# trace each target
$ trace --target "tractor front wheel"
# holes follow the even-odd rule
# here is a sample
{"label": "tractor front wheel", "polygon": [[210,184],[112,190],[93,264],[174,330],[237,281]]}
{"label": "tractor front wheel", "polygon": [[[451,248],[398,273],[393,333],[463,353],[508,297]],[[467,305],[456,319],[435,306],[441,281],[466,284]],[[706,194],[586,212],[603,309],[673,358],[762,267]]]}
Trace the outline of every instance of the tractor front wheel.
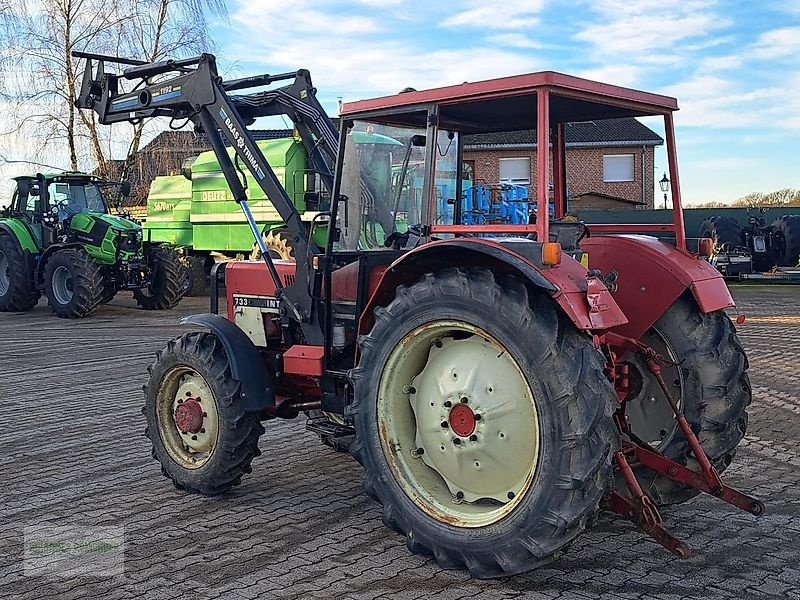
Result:
{"label": "tractor front wheel", "polygon": [[49,305],[54,313],[61,318],[78,318],[85,317],[93,313],[102,300],[105,287],[102,269],[82,248],[68,248],[56,252],[47,261],[44,272],[45,290]]}
{"label": "tractor front wheel", "polygon": [[228,359],[222,344],[212,333],[192,332],[170,341],[157,355],[156,361],[148,367],[148,380],[144,387],[145,401],[143,412],[147,420],[146,435],[152,443],[152,455],[161,465],[163,474],[171,480],[177,488],[206,495],[217,495],[240,483],[242,476],[251,471],[250,462],[259,455],[258,440],[264,429],[257,416],[242,409],[241,383],[233,377]]}
{"label": "tractor front wheel", "polygon": [[485,578],[524,572],[553,560],[591,523],[610,484],[612,451],[618,439],[611,415],[614,393],[602,370],[602,362],[589,337],[579,332],[546,295],[530,294],[521,280],[482,269],[449,269],[428,275],[411,287],[400,286],[388,307],[376,309],[373,330],[360,340],[361,360],[351,374],[356,396],[352,408],[357,436],[350,450],[366,470],[364,490],[383,505],[383,524],[404,535],[411,552],[433,555],[443,568],[467,568],[474,577]]}
{"label": "tractor front wheel", "polygon": [[24,256],[17,246],[12,238],[4,234],[0,234],[0,312],[22,312],[31,310],[38,302],[40,295],[34,287],[32,274],[26,264]]}
{"label": "tractor front wheel", "polygon": [[138,305],[145,310],[164,310],[174,308],[180,301],[187,289],[187,280],[188,276],[185,267],[181,265],[179,256],[173,249],[156,247],[150,250],[150,284],[145,288],[133,290],[133,293]]}
{"label": "tractor front wheel", "polygon": [[[716,469],[721,472],[731,463],[737,446],[746,432],[748,417],[746,410],[751,401],[752,394],[747,372],[748,362],[731,321],[723,310],[703,314],[689,293],[673,304],[640,341],[654,349],[671,363],[662,367],[662,375],[679,407]],[[641,359],[632,357],[629,362],[629,371],[635,373],[637,394],[626,401],[626,412],[632,432],[670,459],[699,472],[699,467],[660,387]],[[659,505],[675,504],[686,501],[699,493],[696,489],[675,482],[646,467],[639,466],[634,469],[643,490]],[[626,491],[623,481],[618,481],[620,491]]]}

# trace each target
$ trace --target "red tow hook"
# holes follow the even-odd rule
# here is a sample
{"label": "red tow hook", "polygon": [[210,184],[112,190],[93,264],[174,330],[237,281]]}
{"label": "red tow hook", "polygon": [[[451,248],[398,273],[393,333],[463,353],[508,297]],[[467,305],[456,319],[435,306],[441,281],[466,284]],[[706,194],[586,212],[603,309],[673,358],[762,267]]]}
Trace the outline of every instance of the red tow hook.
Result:
{"label": "red tow hook", "polygon": [[655,377],[674,413],[679,426],[699,464],[705,481],[714,496],[722,496],[724,485],[700,444],[690,425],[679,409],[664,380],[661,373],[661,368],[658,362],[659,355],[649,347],[646,352],[646,359],[647,368]]}

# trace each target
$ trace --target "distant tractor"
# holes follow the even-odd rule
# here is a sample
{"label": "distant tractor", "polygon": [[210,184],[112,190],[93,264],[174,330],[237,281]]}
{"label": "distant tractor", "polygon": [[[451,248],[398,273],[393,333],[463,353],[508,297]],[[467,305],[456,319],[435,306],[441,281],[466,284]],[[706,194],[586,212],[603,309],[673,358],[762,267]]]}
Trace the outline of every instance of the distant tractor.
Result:
{"label": "distant tractor", "polygon": [[18,176],[11,204],[0,214],[0,312],[21,312],[31,310],[44,293],[52,310],[59,318],[75,318],[89,316],[101,304],[111,301],[119,290],[132,290],[139,307],[149,310],[173,308],[180,301],[185,285],[186,273],[174,251],[144,242],[140,225],[124,217],[110,214],[105,194],[112,190],[127,196],[129,184],[108,181],[83,173]]}
{"label": "distant tractor", "polygon": [[715,248],[709,261],[727,276],[735,276],[752,273],[756,271],[767,271],[775,267],[797,267],[800,262],[800,215],[783,215],[767,227],[765,218],[766,208],[752,208],[747,210],[748,218],[747,227],[741,227],[738,221],[732,217],[724,216],[713,216],[700,223],[699,236],[713,239]]}
{"label": "distant tractor", "polygon": [[[747,359],[725,310],[735,305],[720,273],[703,259],[711,252],[711,239],[685,239],[673,126],[676,99],[547,71],[345,103],[338,140],[325,125],[310,135],[325,151],[332,179],[332,203],[318,219],[327,225],[325,240],[315,242],[245,125],[276,109],[262,102],[270,94],[286,99],[283,108],[300,129],[327,119],[315,101],[281,95],[290,86],[244,94],[240,90],[292,79],[304,72],[221,80],[212,55],[154,63],[115,59],[126,66],[120,74],[104,72],[110,58],[79,54],[88,59],[78,107],[94,110],[104,125],[159,116],[191,120],[208,135],[230,189],[262,251],[262,260],[230,263],[225,272],[227,313],[190,316],[182,322],[195,329],[168,342],[148,370],[144,411],[154,456],[178,489],[211,496],[229,490],[250,473],[266,421],[315,411],[314,426],[329,440],[353,437],[349,450],[365,470],[364,491],[383,506],[383,523],[404,537],[410,552],[433,556],[443,568],[467,568],[474,577],[495,577],[528,571],[556,559],[606,509],[630,521],[677,556],[688,557],[690,548],[664,529],[658,507],[683,502],[703,492],[758,516],[764,504],[726,485],[721,479],[746,431],[751,394]],[[674,203],[673,222],[667,225],[591,225],[563,220],[566,204],[565,126],[572,121],[663,116]],[[462,199],[463,135],[534,129],[536,146],[553,151],[537,153],[536,212],[534,223],[465,223],[464,206],[456,200],[451,213],[440,211],[435,182],[450,176],[455,198]],[[272,202],[295,241],[295,262],[271,258],[252,213],[236,164],[249,171]],[[403,199],[405,174],[413,165],[422,165],[422,192],[410,222],[400,222],[393,208]],[[354,137],[371,131],[399,141],[398,151],[374,156],[359,149]],[[363,239],[358,232],[378,227],[384,238]],[[553,173],[554,220],[547,213]],[[235,150],[235,161],[226,153],[224,140]],[[589,269],[576,258],[588,252]],[[174,92],[156,102],[164,88]]]}

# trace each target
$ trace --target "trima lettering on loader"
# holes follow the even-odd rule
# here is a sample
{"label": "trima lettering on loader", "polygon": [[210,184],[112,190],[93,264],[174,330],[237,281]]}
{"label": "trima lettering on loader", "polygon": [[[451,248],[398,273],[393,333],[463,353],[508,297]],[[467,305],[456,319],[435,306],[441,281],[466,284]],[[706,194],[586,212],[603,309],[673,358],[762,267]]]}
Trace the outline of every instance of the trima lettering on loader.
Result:
{"label": "trima lettering on loader", "polygon": [[0,312],[18,312],[32,310],[44,293],[53,312],[64,319],[89,316],[100,304],[110,302],[119,290],[132,290],[139,306],[147,310],[172,308],[179,302],[187,276],[174,251],[144,242],[141,227],[127,218],[109,213],[106,197],[108,189],[118,188],[117,192],[127,196],[128,184],[108,181],[89,174],[68,172],[59,174],[41,174],[17,177],[11,205],[3,211],[0,220]]}
{"label": "trima lettering on loader", "polygon": [[[210,137],[230,188],[259,239],[235,165],[226,155],[223,140],[243,139],[264,175],[261,184],[297,241],[296,261],[233,262],[225,272],[228,316],[196,315],[183,322],[198,329],[168,342],[150,368],[144,395],[148,434],[163,471],[179,488],[202,494],[224,493],[249,473],[266,420],[318,409],[338,420],[342,435],[355,435],[350,451],[365,469],[364,491],[383,505],[383,523],[404,536],[411,552],[433,555],[444,568],[467,568],[476,578],[520,573],[554,560],[605,508],[629,520],[675,554],[686,557],[690,550],[663,527],[658,507],[707,493],[758,516],[764,504],[726,485],[720,478],[744,434],[751,395],[746,358],[725,310],[734,303],[719,273],[700,256],[710,254],[711,240],[685,239],[673,126],[675,99],[546,71],[344,104],[326,245],[315,245],[248,132],[238,110],[254,110],[259,95],[227,95],[244,81],[226,82],[218,78],[213,55],[127,67],[120,75],[87,69],[79,106],[97,111],[102,124],[158,116],[193,119]],[[669,234],[670,239],[628,234],[631,226],[588,226],[561,220],[566,204],[564,127],[567,122],[650,115],[663,116],[675,207],[672,225],[641,225],[643,232]],[[537,156],[537,218],[534,224],[463,224],[460,202],[447,223],[436,211],[435,180],[452,172],[459,199],[464,133],[535,129],[538,148],[554,148]],[[420,161],[425,165],[420,221],[390,234],[380,247],[348,248],[349,230],[370,217],[358,210],[365,177]],[[369,129],[391,136],[410,150],[390,157],[391,165],[363,158],[351,134]],[[154,105],[147,92],[158,81],[182,86],[183,95]],[[404,184],[400,175],[393,193],[372,198],[377,205],[392,207]],[[554,173],[555,221],[548,220],[549,173]],[[574,258],[582,249],[589,252],[590,271]],[[220,107],[232,121],[236,137],[218,117]],[[119,86],[125,79],[136,84],[135,92],[123,93]],[[249,79],[264,86],[268,77]]]}

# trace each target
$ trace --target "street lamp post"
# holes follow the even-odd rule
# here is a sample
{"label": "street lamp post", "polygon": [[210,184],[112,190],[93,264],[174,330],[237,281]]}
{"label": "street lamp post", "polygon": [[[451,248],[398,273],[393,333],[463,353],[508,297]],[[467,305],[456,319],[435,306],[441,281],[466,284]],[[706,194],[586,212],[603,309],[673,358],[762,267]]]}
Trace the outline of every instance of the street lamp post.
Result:
{"label": "street lamp post", "polygon": [[659,183],[661,189],[664,194],[664,209],[667,209],[667,194],[670,185],[670,181],[667,177],[666,173],[664,173],[662,178]]}

